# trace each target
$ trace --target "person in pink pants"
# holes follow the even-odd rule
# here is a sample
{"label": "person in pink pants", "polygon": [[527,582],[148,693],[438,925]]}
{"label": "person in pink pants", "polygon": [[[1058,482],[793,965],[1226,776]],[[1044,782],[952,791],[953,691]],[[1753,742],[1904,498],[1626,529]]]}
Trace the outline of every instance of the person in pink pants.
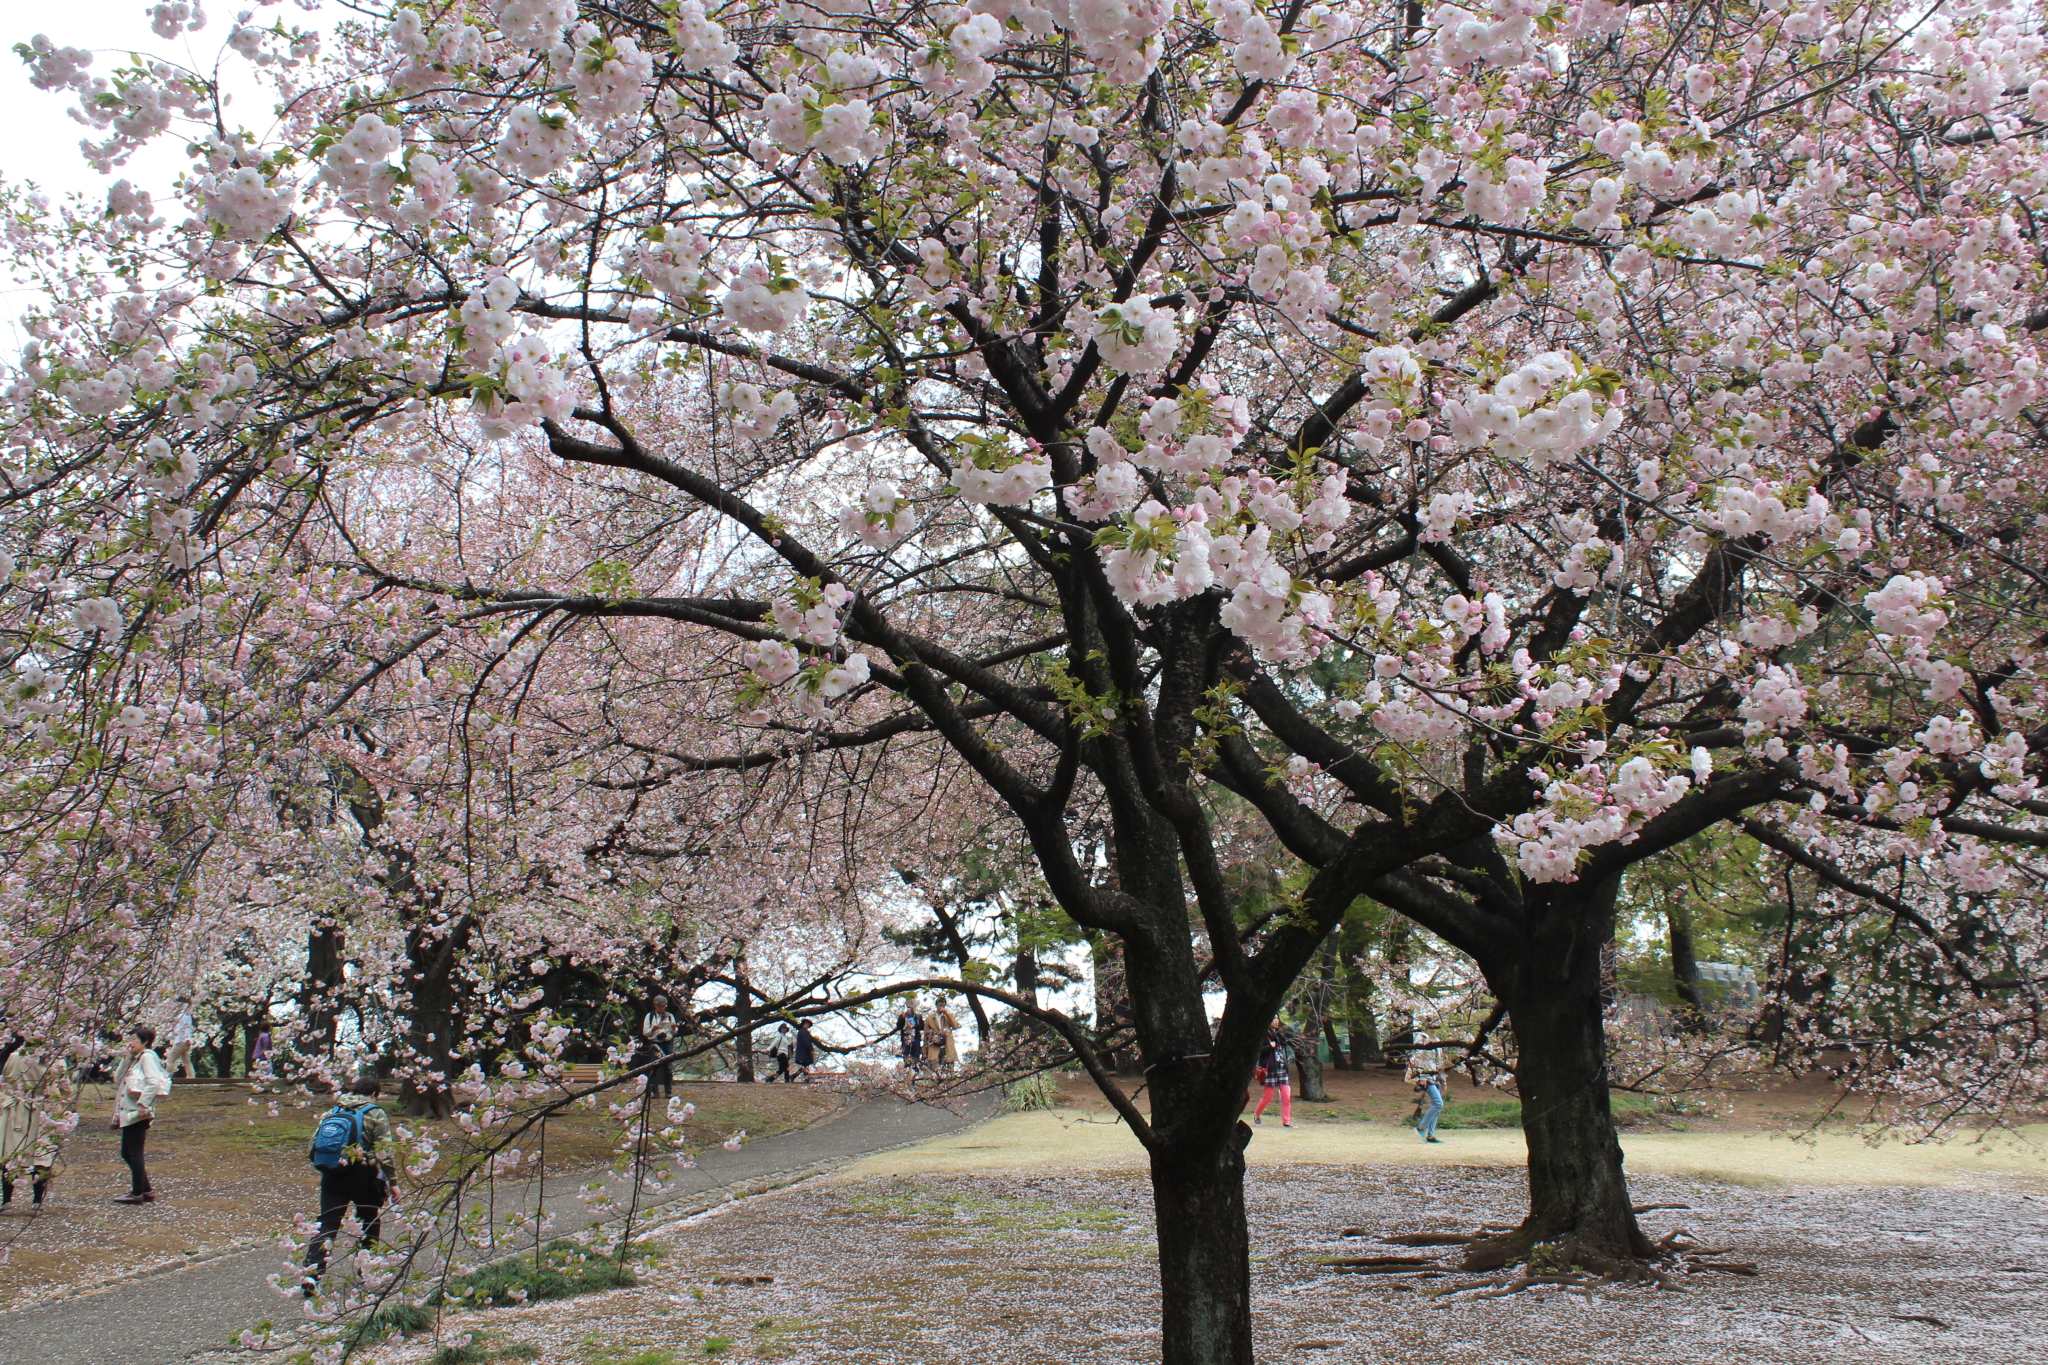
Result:
{"label": "person in pink pants", "polygon": [[1262,1095],[1254,1114],[1254,1124],[1261,1124],[1263,1114],[1277,1093],[1283,1126],[1292,1127],[1291,1110],[1291,1090],[1289,1079],[1288,1063],[1291,1052],[1291,1044],[1283,1027],[1277,1026],[1269,1030],[1260,1056],[1259,1067]]}

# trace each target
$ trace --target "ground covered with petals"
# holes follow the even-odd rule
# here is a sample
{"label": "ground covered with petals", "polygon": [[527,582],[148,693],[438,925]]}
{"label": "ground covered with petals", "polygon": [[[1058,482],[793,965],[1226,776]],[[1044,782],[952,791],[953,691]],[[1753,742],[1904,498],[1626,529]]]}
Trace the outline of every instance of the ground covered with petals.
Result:
{"label": "ground covered with petals", "polygon": [[[2032,1181],[1981,1188],[1763,1187],[1694,1178],[1638,1176],[1631,1185],[1643,1203],[1686,1205],[1644,1215],[1653,1236],[1680,1227],[1759,1266],[1756,1278],[1706,1273],[1686,1278],[1684,1293],[1632,1287],[1592,1292],[1547,1288],[1488,1302],[1429,1292],[1452,1280],[1411,1284],[1328,1270],[1322,1260],[1374,1249],[1373,1238],[1430,1230],[1465,1231],[1510,1220],[1523,1200],[1522,1172],[1500,1166],[1255,1166],[1250,1182],[1256,1328],[1262,1360],[1672,1363],[1677,1362],[2034,1362],[2048,1331],[2048,1198]],[[578,1301],[451,1318],[438,1341],[394,1344],[376,1357],[380,1363],[419,1362],[476,1332],[465,1360],[534,1359],[554,1365],[673,1365],[700,1359],[862,1362],[893,1365],[1144,1361],[1156,1353],[1156,1285],[1147,1189],[1141,1172],[901,1174],[804,1185],[660,1232],[671,1250],[638,1287]]]}

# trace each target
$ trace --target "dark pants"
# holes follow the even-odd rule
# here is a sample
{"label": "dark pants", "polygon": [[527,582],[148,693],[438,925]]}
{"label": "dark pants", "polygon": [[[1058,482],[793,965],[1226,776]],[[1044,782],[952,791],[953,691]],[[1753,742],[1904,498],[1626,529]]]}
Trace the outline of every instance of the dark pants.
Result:
{"label": "dark pants", "polygon": [[776,1072],[767,1078],[769,1084],[779,1079],[787,1083],[793,1083],[793,1078],[791,1074],[791,1059],[788,1053],[774,1054]]}
{"label": "dark pants", "polygon": [[131,1194],[143,1194],[152,1192],[152,1187],[144,1163],[144,1147],[151,1120],[145,1118],[121,1128],[121,1156],[131,1172]]}
{"label": "dark pants", "polygon": [[[49,1175],[50,1167],[38,1166],[32,1170],[32,1196],[34,1204],[41,1205],[44,1201]],[[0,1177],[0,1202],[11,1203],[14,1197],[16,1181],[12,1174]]]}
{"label": "dark pants", "polygon": [[668,1050],[657,1044],[656,1061],[648,1073],[648,1092],[650,1096],[658,1090],[666,1097],[673,1097],[673,1081],[672,1064]]}
{"label": "dark pants", "polygon": [[305,1265],[317,1275],[324,1272],[328,1258],[328,1248],[352,1208],[362,1230],[361,1240],[365,1245],[381,1240],[381,1210],[389,1192],[376,1166],[345,1165],[321,1173],[319,1226],[307,1249]]}

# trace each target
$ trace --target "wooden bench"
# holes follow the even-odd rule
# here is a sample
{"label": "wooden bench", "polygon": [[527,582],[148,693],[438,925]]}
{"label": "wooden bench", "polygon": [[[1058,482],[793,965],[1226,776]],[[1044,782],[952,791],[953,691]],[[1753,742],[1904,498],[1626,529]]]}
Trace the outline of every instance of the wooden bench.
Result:
{"label": "wooden bench", "polygon": [[600,1064],[571,1064],[563,1068],[563,1080],[565,1084],[576,1086],[593,1086],[601,1083],[607,1079]]}

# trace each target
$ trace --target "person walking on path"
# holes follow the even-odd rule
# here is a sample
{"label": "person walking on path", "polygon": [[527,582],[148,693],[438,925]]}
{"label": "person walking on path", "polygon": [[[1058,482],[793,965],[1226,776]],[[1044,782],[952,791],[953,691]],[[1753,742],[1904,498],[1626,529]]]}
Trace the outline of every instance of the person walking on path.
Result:
{"label": "person walking on path", "polygon": [[171,1045],[165,1064],[167,1071],[175,1076],[181,1073],[188,1079],[197,1078],[191,1056],[195,1033],[195,1022],[189,997],[180,995],[177,999],[177,1011],[173,1021],[169,1040]]}
{"label": "person walking on path", "polygon": [[12,1203],[18,1176],[26,1172],[30,1180],[33,1206],[40,1207],[44,1202],[51,1168],[48,1160],[53,1154],[45,1148],[43,1136],[45,1117],[35,1104],[35,1095],[50,1070],[40,1063],[30,1061],[27,1053],[18,1047],[8,1053],[0,1073],[0,1133],[0,1209]]}
{"label": "person walking on path", "polygon": [[914,1075],[922,1065],[924,1054],[924,1043],[923,1036],[924,1020],[919,1008],[919,1000],[913,994],[898,1019],[897,1026],[901,1044],[901,1054],[906,1072]]}
{"label": "person walking on path", "polygon": [[250,1051],[249,1068],[250,1075],[267,1076],[271,1075],[272,1037],[270,1029],[266,1028],[257,1034]]}
{"label": "person walking on path", "polygon": [[772,1083],[778,1079],[786,1083],[794,1083],[791,1073],[792,1055],[795,1040],[789,1024],[784,1022],[778,1024],[777,1029],[768,1042],[767,1049],[773,1068],[765,1083]]}
{"label": "person walking on path", "polygon": [[307,1247],[302,1293],[310,1298],[327,1267],[329,1248],[352,1209],[360,1231],[359,1244],[366,1247],[381,1241],[381,1215],[394,1181],[390,1120],[377,1102],[382,1088],[376,1076],[366,1074],[349,1084],[315,1131],[308,1156],[320,1174],[318,1226]]}
{"label": "person walking on path", "polygon": [[146,1170],[144,1155],[147,1134],[154,1117],[156,1101],[170,1093],[172,1081],[162,1061],[152,1049],[157,1036],[154,1029],[144,1024],[134,1029],[112,1078],[115,1095],[115,1109],[110,1125],[121,1132],[121,1156],[131,1172],[131,1190],[127,1195],[116,1197],[113,1202],[128,1204],[152,1202],[155,1194]]}
{"label": "person walking on path", "polygon": [[1254,1112],[1254,1125],[1262,1124],[1262,1115],[1277,1093],[1283,1127],[1292,1127],[1291,1112],[1291,1090],[1288,1066],[1291,1043],[1283,1027],[1276,1026],[1269,1029],[1260,1054],[1256,1075],[1262,1090],[1261,1098]]}
{"label": "person walking on path", "polygon": [[810,1078],[810,1071],[816,1061],[816,1044],[808,1021],[800,1021],[797,1026],[793,1047],[793,1061],[799,1079],[807,1082]]}
{"label": "person walking on path", "polygon": [[656,994],[642,1024],[641,1036],[653,1055],[654,1063],[647,1076],[646,1094],[651,1098],[658,1089],[665,1098],[673,1098],[673,1082],[672,1057],[677,1027],[676,1017],[668,1011],[669,1001],[665,994]]}
{"label": "person walking on path", "polygon": [[1444,1106],[1444,1082],[1437,1072],[1430,1070],[1420,1073],[1415,1086],[1417,1130],[1425,1142],[1436,1143],[1442,1141],[1435,1135],[1440,1115]]}

